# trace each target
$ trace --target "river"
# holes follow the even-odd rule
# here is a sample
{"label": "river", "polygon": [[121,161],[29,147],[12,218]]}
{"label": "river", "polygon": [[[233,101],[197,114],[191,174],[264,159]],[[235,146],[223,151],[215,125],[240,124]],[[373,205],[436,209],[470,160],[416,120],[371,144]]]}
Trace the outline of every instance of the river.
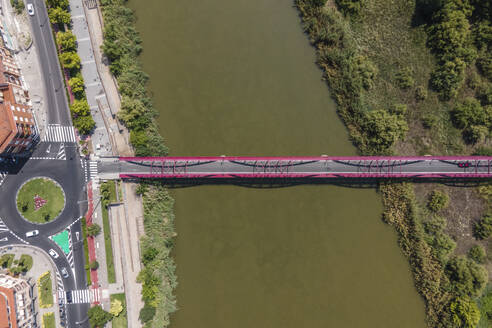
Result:
{"label": "river", "polygon": [[[176,291],[180,310],[172,316],[171,328],[264,327],[311,327],[424,327],[424,304],[414,288],[409,266],[398,248],[395,231],[381,221],[381,199],[375,190],[348,188],[326,185],[312,185],[272,189],[259,189],[231,186],[204,186],[174,190],[177,237],[175,252],[179,285]],[[335,106],[315,62],[314,52],[300,26],[300,20],[290,0],[220,0],[198,1],[166,0],[132,0],[129,5],[137,12],[137,27],[143,38],[144,53],[142,57],[145,69],[150,75],[154,103],[160,114],[159,126],[173,155],[354,155],[355,150],[348,140],[348,135],[335,111]]]}

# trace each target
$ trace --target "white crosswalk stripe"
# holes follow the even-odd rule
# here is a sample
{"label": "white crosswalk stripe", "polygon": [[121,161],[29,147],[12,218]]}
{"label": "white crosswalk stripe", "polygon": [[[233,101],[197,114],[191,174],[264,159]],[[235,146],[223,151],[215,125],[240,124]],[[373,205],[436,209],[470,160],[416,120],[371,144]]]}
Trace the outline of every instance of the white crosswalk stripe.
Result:
{"label": "white crosswalk stripe", "polygon": [[66,157],[65,148],[64,144],[61,144],[60,148],[56,156],[56,159],[61,160],[66,160]]}
{"label": "white crosswalk stripe", "polygon": [[0,186],[2,185],[4,181],[8,174],[8,172],[0,171]]}
{"label": "white crosswalk stripe", "polygon": [[9,231],[8,227],[5,224],[1,218],[0,221],[0,232],[7,231]]}
{"label": "white crosswalk stripe", "polygon": [[71,292],[72,300],[72,304],[91,303],[96,303],[100,302],[101,295],[100,294],[100,290],[98,289],[86,289],[84,290],[73,290],[69,292]]}
{"label": "white crosswalk stripe", "polygon": [[98,162],[96,161],[90,161],[89,164],[89,179],[95,180],[99,180],[97,179],[98,175]]}
{"label": "white crosswalk stripe", "polygon": [[42,141],[49,142],[76,142],[75,132],[73,126],[69,126],[53,125],[55,124],[47,126],[45,135]]}

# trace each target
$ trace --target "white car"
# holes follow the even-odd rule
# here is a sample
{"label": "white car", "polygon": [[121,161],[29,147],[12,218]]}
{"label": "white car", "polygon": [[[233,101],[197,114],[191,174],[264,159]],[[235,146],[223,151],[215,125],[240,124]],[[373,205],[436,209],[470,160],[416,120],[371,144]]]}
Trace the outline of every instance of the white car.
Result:
{"label": "white car", "polygon": [[58,253],[54,250],[52,248],[51,250],[50,248],[49,253],[54,259],[55,257],[55,259],[59,257]]}
{"label": "white car", "polygon": [[67,269],[64,267],[62,267],[61,270],[61,274],[63,278],[68,278],[69,276]]}
{"label": "white car", "polygon": [[26,237],[33,237],[39,235],[39,231],[37,230],[32,230],[34,231],[30,231],[26,233]]}
{"label": "white car", "polygon": [[34,16],[34,7],[32,3],[28,3],[27,5],[27,9],[28,13],[30,16]]}

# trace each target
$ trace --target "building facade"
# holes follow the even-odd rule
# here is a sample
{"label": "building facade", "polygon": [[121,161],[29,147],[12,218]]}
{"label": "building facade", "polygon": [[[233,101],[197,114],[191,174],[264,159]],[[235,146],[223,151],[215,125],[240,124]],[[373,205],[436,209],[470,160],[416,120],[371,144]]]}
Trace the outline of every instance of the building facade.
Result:
{"label": "building facade", "polygon": [[36,318],[35,303],[33,299],[33,286],[23,279],[12,277],[4,274],[0,274],[0,328],[33,328],[38,327],[36,323]]}
{"label": "building facade", "polygon": [[39,135],[34,118],[27,88],[23,80],[20,69],[16,62],[12,48],[11,39],[7,32],[1,27],[3,25],[0,20],[0,33],[2,37],[0,39],[0,155],[3,156],[17,154],[24,152],[32,147]]}

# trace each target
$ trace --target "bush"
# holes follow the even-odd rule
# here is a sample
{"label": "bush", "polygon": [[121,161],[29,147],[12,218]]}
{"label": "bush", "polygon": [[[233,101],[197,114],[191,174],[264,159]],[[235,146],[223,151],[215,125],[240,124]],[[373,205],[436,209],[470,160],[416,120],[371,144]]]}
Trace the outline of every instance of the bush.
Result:
{"label": "bush", "polygon": [[417,101],[422,101],[426,99],[428,95],[427,90],[427,89],[422,86],[417,86],[415,92],[415,97]]}
{"label": "bush", "polygon": [[51,23],[61,25],[67,24],[66,25],[70,24],[71,20],[71,17],[69,12],[64,9],[59,7],[54,7],[56,8],[49,8],[48,11],[48,15],[51,22]]}
{"label": "bush", "polygon": [[477,239],[485,239],[491,236],[492,232],[492,217],[488,215],[483,217],[482,218],[482,219],[475,224],[474,227],[474,234]]}
{"label": "bush", "polygon": [[60,47],[62,52],[75,52],[77,48],[76,39],[75,35],[70,31],[62,32],[64,31],[60,31],[56,33],[56,42]]}
{"label": "bush", "polygon": [[438,92],[441,100],[449,100],[457,95],[457,90],[461,85],[463,81],[465,66],[464,61],[459,58],[455,58],[454,60],[447,61],[437,67],[431,75],[431,87],[437,92]]}
{"label": "bush", "polygon": [[396,75],[396,82],[399,88],[403,89],[407,89],[411,88],[414,84],[415,82],[412,76],[412,71],[408,68],[402,68]]}
{"label": "bush", "polygon": [[432,248],[432,250],[436,258],[440,260],[441,263],[446,263],[450,254],[453,252],[456,247],[456,243],[446,234],[441,231],[437,231],[435,235],[430,238],[429,244]]}
{"label": "bush", "polygon": [[85,94],[84,93],[85,86],[84,85],[84,81],[81,75],[82,74],[77,74],[77,76],[70,78],[68,82],[72,92],[77,100],[85,99],[84,98]]}
{"label": "bush", "polygon": [[408,129],[407,122],[398,115],[390,114],[384,110],[376,110],[368,113],[365,120],[361,126],[366,138],[369,148],[378,154],[386,151],[399,139],[403,139]]}
{"label": "bush", "polygon": [[445,271],[449,279],[451,284],[450,286],[457,295],[475,297],[481,294],[482,291],[485,286],[488,279],[487,271],[481,266],[474,262],[463,257],[457,257],[450,260],[445,267]]}
{"label": "bush", "polygon": [[76,71],[80,70],[81,65],[81,61],[80,58],[76,52],[64,52],[59,55],[62,64],[64,68],[73,71],[78,70]]}
{"label": "bush", "polygon": [[10,0],[10,2],[12,6],[15,10],[17,14],[21,14],[24,9],[25,9],[25,5],[23,1],[24,0]]}
{"label": "bush", "polygon": [[475,246],[471,247],[468,253],[468,257],[476,262],[480,264],[482,264],[484,263],[486,258],[486,254],[484,249],[482,246],[478,245],[473,245]]}
{"label": "bush", "polygon": [[456,127],[460,129],[465,129],[471,126],[483,125],[489,127],[492,122],[492,108],[488,106],[482,107],[477,99],[473,98],[466,98],[464,102],[456,106],[452,112],[452,116],[453,122]]}
{"label": "bush", "polygon": [[75,128],[79,131],[79,133],[83,135],[87,135],[91,133],[95,126],[95,123],[92,117],[93,116],[87,115],[89,116],[79,116],[73,119],[73,123]]}
{"label": "bush", "polygon": [[450,305],[450,310],[452,317],[452,322],[454,327],[467,328],[474,328],[477,326],[480,319],[480,312],[477,305],[473,300],[468,297],[461,297],[453,300]]}
{"label": "bush", "polygon": [[[364,5],[364,1],[362,0],[336,0],[336,3],[341,12],[345,15],[350,15],[355,17],[359,16],[361,10],[363,5]],[[326,0],[323,1],[326,2]]]}
{"label": "bush", "polygon": [[422,118],[422,123],[423,127],[427,129],[431,129],[435,127],[436,126],[438,121],[438,117],[434,114],[424,114]]}
{"label": "bush", "polygon": [[393,114],[402,115],[406,113],[407,111],[407,105],[403,104],[397,104],[395,105],[394,105],[390,112]]}
{"label": "bush", "polygon": [[101,306],[97,305],[98,306],[91,307],[88,311],[89,322],[92,328],[93,327],[104,327],[105,324],[110,321],[113,317],[110,313],[103,310]]}
{"label": "bush", "polygon": [[98,224],[94,223],[87,227],[87,232],[88,236],[96,236],[101,232],[101,228]]}
{"label": "bush", "polygon": [[89,268],[92,270],[97,270],[99,267],[99,263],[95,260],[91,261],[89,264]]}
{"label": "bush", "polygon": [[445,218],[439,215],[432,215],[431,218],[424,223],[424,227],[426,232],[430,234],[434,235],[441,231],[446,227],[446,223],[447,223]]}
{"label": "bush", "polygon": [[427,206],[430,210],[434,212],[438,212],[443,209],[448,205],[449,201],[449,196],[444,192],[438,190],[434,190],[434,191],[430,193],[427,204]]}
{"label": "bush", "polygon": [[146,323],[150,321],[154,318],[156,312],[156,308],[145,303],[144,307],[140,310],[139,316],[139,320],[143,323]]}

